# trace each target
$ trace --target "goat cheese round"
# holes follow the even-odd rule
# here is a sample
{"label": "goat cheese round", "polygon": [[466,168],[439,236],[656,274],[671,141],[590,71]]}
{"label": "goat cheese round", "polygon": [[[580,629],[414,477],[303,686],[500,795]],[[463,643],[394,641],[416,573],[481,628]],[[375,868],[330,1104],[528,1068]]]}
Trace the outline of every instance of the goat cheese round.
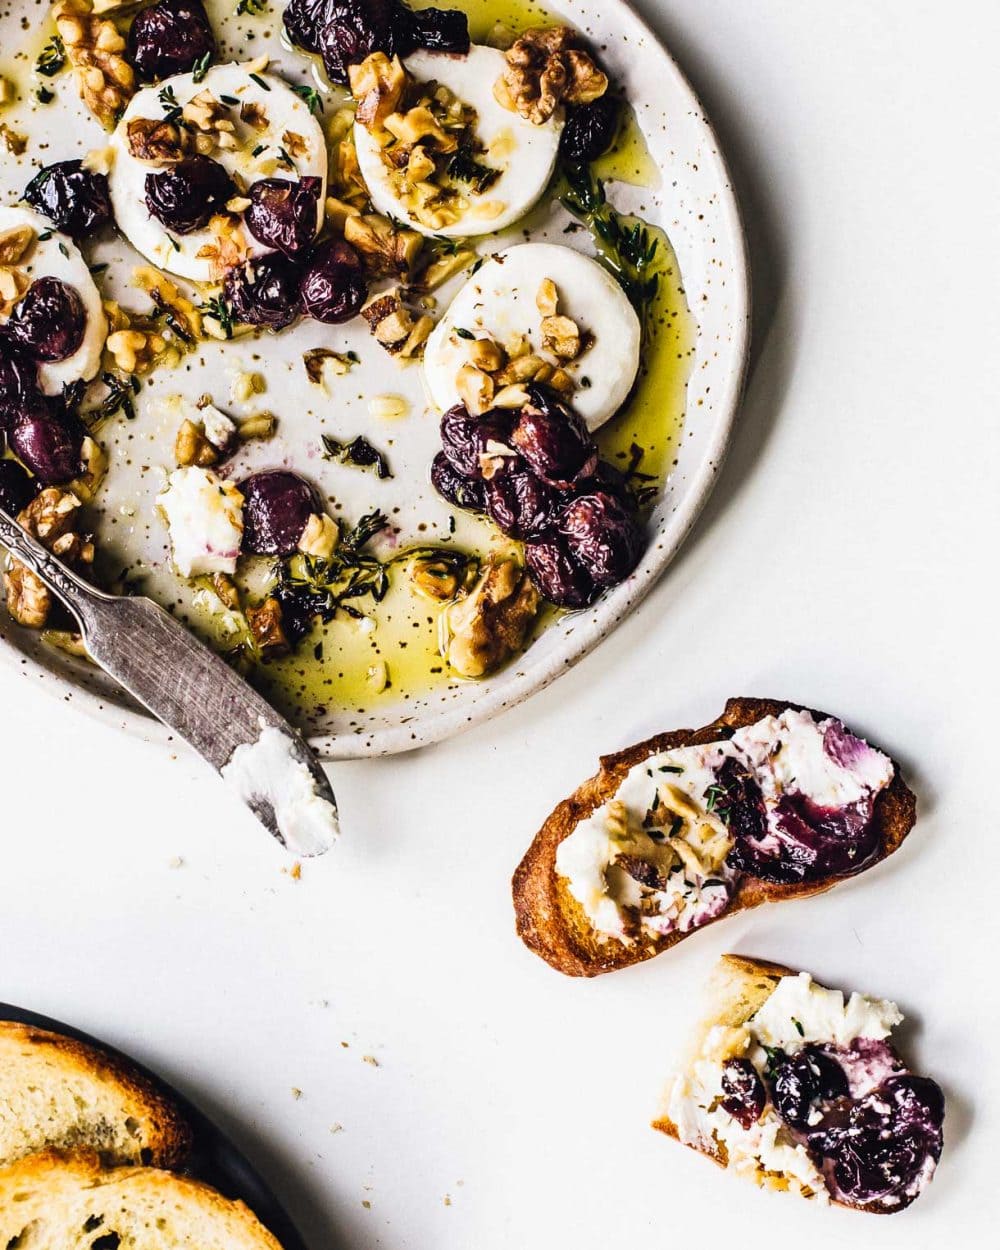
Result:
{"label": "goat cheese round", "polygon": [[[504,348],[520,336],[527,336],[531,351],[565,370],[576,386],[569,401],[592,432],[607,421],[622,407],[636,379],[640,362],[641,330],[639,319],[617,281],[598,262],[571,248],[555,244],[531,243],[513,247],[488,260],[462,287],[426,343],[423,372],[432,401],[443,412],[460,400],[455,378],[469,358],[470,338],[489,338]],[[575,360],[565,363],[543,350],[542,315],[537,303],[540,284],[548,277],[558,294],[558,313],[571,319],[590,343]]]}
{"label": "goat cheese round", "polygon": [[233,574],[240,553],[243,531],[243,496],[233,482],[222,479],[210,470],[193,466],[179,468],[170,473],[165,490],[158,496],[156,502],[167,521],[174,565],[182,577],[193,577],[215,573]]}
{"label": "goat cheese round", "polygon": [[354,135],[359,167],[377,211],[401,221],[427,236],[468,237],[495,232],[519,220],[534,206],[550,181],[556,163],[563,120],[561,109],[539,126],[500,105],[492,92],[506,65],[502,51],[483,45],[473,45],[465,56],[421,50],[404,59],[405,69],[419,81],[442,84],[462,102],[477,110],[476,138],[483,151],[478,160],[500,174],[481,193],[469,189],[465,196],[470,203],[457,221],[434,228],[419,221],[395,192],[377,140],[363,125],[355,123]]}
{"label": "goat cheese round", "polygon": [[[209,226],[187,234],[171,233],[149,212],[144,189],[148,173],[170,167],[140,160],[131,153],[128,140],[128,124],[137,119],[163,119],[205,93],[225,109],[223,119],[234,124],[232,147],[215,145],[209,155],[246,188],[262,178],[279,178],[296,181],[309,176],[321,179],[316,229],[322,227],[328,160],[323,130],[306,103],[283,80],[271,74],[254,71],[245,64],[231,63],[212,67],[199,82],[192,73],[178,75],[135,93],[117,126],[110,142],[115,154],[108,180],[116,222],[129,241],[153,263],[169,272],[194,281],[213,282],[220,278],[210,253],[216,240]],[[249,257],[271,251],[243,226],[239,227]]]}
{"label": "goat cheese round", "polygon": [[28,225],[34,233],[35,240],[15,268],[22,268],[32,282],[43,277],[56,278],[75,289],[83,305],[85,320],[83,339],[76,351],[62,360],[40,363],[38,370],[39,384],[46,395],[57,395],[67,385],[78,380],[88,381],[97,375],[107,334],[107,323],[100,294],[85,260],[71,238],[54,230],[48,221],[33,209],[19,207],[0,207],[0,233]]}

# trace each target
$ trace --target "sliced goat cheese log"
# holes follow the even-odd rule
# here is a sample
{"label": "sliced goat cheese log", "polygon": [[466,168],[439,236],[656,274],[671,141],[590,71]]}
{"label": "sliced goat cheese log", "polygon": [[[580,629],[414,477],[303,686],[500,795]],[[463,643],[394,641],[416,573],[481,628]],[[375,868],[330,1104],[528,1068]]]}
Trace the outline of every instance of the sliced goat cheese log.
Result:
{"label": "sliced goat cheese log", "polygon": [[[160,119],[206,91],[226,109],[226,119],[235,124],[235,147],[214,148],[209,155],[246,187],[263,178],[279,178],[294,181],[310,176],[319,178],[322,184],[317,213],[317,233],[323,222],[328,159],[323,130],[305,102],[282,79],[236,62],[214,67],[198,82],[192,73],[178,75],[137,92],[128,105],[112,137],[114,160],[108,181],[117,225],[138,250],[163,270],[194,281],[209,282],[218,279],[210,256],[197,254],[212,247],[214,239],[208,226],[187,234],[171,233],[148,211],[145,192],[147,174],[168,167],[139,160],[129,151],[128,124],[136,119]],[[243,229],[248,255],[258,255],[271,251]]]}
{"label": "sliced goat cheese log", "polygon": [[501,106],[492,92],[506,65],[502,51],[475,44],[465,56],[421,50],[404,59],[404,66],[418,81],[440,83],[477,112],[476,137],[483,149],[482,162],[501,173],[482,193],[468,192],[469,207],[456,222],[433,229],[416,220],[395,192],[378,143],[368,130],[356,123],[353,131],[359,166],[376,209],[429,236],[469,237],[498,231],[523,217],[540,198],[551,178],[557,158],[563,122],[561,109],[540,126]]}
{"label": "sliced goat cheese log", "polygon": [[[470,356],[470,337],[490,339],[506,349],[520,336],[527,336],[531,351],[566,369],[575,386],[570,402],[592,431],[610,419],[623,405],[634,383],[640,364],[641,327],[639,319],[617,281],[599,263],[571,248],[553,244],[533,243],[515,246],[487,261],[462,287],[427,342],[424,358],[425,380],[433,403],[443,412],[460,400],[455,378]],[[562,362],[542,349],[542,313],[537,304],[540,285],[545,279],[551,279],[559,296],[558,312],[575,322],[589,344],[571,363]]]}
{"label": "sliced goat cheese log", "polygon": [[167,486],[155,501],[167,520],[174,565],[183,578],[215,573],[234,573],[239,555],[243,532],[243,496],[233,482],[222,479],[210,470],[194,466],[175,469],[169,476]]}
{"label": "sliced goat cheese log", "polygon": [[39,363],[38,374],[41,387],[48,396],[58,394],[68,384],[81,379],[88,381],[95,377],[100,368],[102,352],[107,335],[107,323],[100,295],[85,259],[70,238],[54,230],[48,220],[33,210],[19,207],[0,207],[0,233],[27,225],[34,232],[35,240],[16,267],[23,269],[32,282],[44,277],[56,278],[76,290],[81,300],[85,316],[84,334],[79,349],[63,360]]}

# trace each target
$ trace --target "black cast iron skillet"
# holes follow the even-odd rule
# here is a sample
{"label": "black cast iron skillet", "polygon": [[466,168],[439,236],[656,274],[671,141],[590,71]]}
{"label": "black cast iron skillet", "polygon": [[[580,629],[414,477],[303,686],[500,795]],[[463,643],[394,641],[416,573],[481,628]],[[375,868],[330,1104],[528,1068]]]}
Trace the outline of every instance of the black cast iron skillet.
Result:
{"label": "black cast iron skillet", "polygon": [[226,1197],[243,1201],[282,1244],[285,1250],[308,1250],[290,1218],[266,1183],[243,1154],[216,1125],[170,1085],[126,1054],[79,1030],[52,1019],[10,1004],[0,1003],[0,1020],[17,1022],[63,1035],[94,1047],[129,1064],[166,1093],[178,1106],[192,1129],[192,1149],[183,1171],[212,1186]]}

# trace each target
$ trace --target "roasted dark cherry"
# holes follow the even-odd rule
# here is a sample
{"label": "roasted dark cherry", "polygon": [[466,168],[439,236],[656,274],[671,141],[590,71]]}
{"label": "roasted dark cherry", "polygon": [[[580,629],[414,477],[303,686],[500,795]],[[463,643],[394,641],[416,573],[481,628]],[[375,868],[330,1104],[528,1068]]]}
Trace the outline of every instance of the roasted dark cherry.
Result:
{"label": "roasted dark cherry", "polygon": [[86,326],[86,315],[81,297],[75,288],[52,276],[45,276],[33,282],[24,296],[17,304],[7,324],[7,331],[17,344],[36,360],[49,362],[63,360],[78,350],[83,340]]}
{"label": "roasted dark cherry", "polygon": [[580,496],[569,503],[558,518],[558,528],[572,557],[587,569],[595,584],[603,588],[617,585],[631,573],[640,559],[643,548],[643,536],[635,515],[613,496],[601,491],[595,491]]}
{"label": "roasted dark cherry", "polygon": [[318,48],[331,81],[344,84],[349,81],[349,66],[363,62],[373,52],[382,52],[389,56],[406,56],[414,47],[410,31],[410,13],[393,0],[339,0],[330,7],[327,21],[318,32]]}
{"label": "roasted dark cherry", "polygon": [[300,296],[302,311],[313,318],[327,324],[338,324],[350,320],[359,312],[367,297],[367,282],[361,260],[352,246],[343,240],[331,239],[320,244],[312,254],[301,277]]}
{"label": "roasted dark cherry", "polygon": [[37,362],[6,334],[0,334],[0,430],[4,429],[13,417],[40,396]]}
{"label": "roasted dark cherry", "polygon": [[810,1116],[817,1104],[834,1100],[848,1094],[848,1082],[845,1072],[835,1059],[820,1047],[811,1044],[805,1046],[776,1066],[772,1083],[772,1097],[776,1110],[790,1127],[803,1132],[810,1128]]}
{"label": "roasted dark cherry", "polygon": [[211,61],[216,53],[215,39],[205,9],[200,0],[161,0],[136,16],[127,37],[127,54],[141,80],[149,82],[190,71],[207,56]]}
{"label": "roasted dark cherry", "polygon": [[28,183],[24,193],[26,202],[49,219],[56,228],[78,239],[97,231],[112,220],[112,208],[106,175],[84,169],[81,160],[75,159],[56,163],[45,167]]}
{"label": "roasted dark cherry", "polygon": [[261,179],[251,185],[247,194],[251,204],[244,213],[244,221],[251,234],[264,245],[276,249],[293,259],[302,256],[311,245],[317,230],[321,179],[314,177],[306,177],[296,181],[278,178]]}
{"label": "roasted dark cherry", "polygon": [[17,456],[44,486],[62,484],[78,476],[81,470],[81,450],[84,431],[77,418],[58,404],[40,397],[15,417],[9,426],[8,437],[11,448]]}
{"label": "roasted dark cherry", "polygon": [[470,478],[456,471],[443,451],[435,456],[431,468],[431,482],[438,493],[448,502],[463,509],[478,512],[485,511],[485,482],[480,478]]}
{"label": "roasted dark cherry", "polygon": [[455,469],[464,476],[477,479],[482,477],[482,465],[481,458],[491,441],[507,446],[511,428],[511,418],[499,411],[492,411],[478,417],[471,416],[462,404],[458,404],[447,411],[441,418],[440,431],[444,454]]}
{"label": "roasted dark cherry", "polygon": [[467,15],[459,10],[430,8],[413,11],[409,16],[409,25],[413,43],[418,47],[455,54],[467,54],[471,46]]}
{"label": "roasted dark cherry", "polygon": [[944,1098],[939,1086],[933,1080],[908,1074],[891,1076],[853,1105],[843,1132],[824,1159],[824,1173],[835,1195],[855,1205],[877,1203],[895,1212],[911,1204],[940,1157],[943,1141]]}
{"label": "roasted dark cherry", "polygon": [[179,234],[187,234],[200,229],[207,225],[211,217],[225,206],[226,202],[236,194],[236,187],[224,167],[209,157],[201,155],[192,155],[161,170],[148,173],[145,180],[145,200],[150,213],[169,230]]}
{"label": "roasted dark cherry", "polygon": [[554,399],[539,387],[531,387],[531,401],[522,410],[511,436],[512,443],[538,477],[557,488],[567,489],[578,477],[591,475],[597,467],[597,450],[584,422],[577,414]]}
{"label": "roasted dark cherry", "polygon": [[1,459],[0,464],[0,508],[14,518],[30,501],[34,494],[31,478],[21,465],[11,459]]}
{"label": "roasted dark cherry", "polygon": [[740,1123],[743,1128],[748,1130],[758,1121],[764,1110],[767,1096],[763,1081],[751,1062],[743,1057],[725,1061],[721,1082],[723,1093],[721,1104],[725,1111]]}
{"label": "roasted dark cherry", "polygon": [[282,329],[296,319],[301,309],[299,289],[301,277],[301,268],[280,253],[273,253],[246,262],[229,270],[224,278],[224,293],[236,319],[246,324],[264,326],[273,330]]}
{"label": "roasted dark cherry", "polygon": [[303,479],[292,472],[277,470],[256,473],[239,485],[244,497],[244,525],[243,550],[254,554],[287,555],[296,550],[310,516],[318,511],[313,488]]}
{"label": "roasted dark cherry", "polygon": [[330,21],[333,10],[339,7],[338,0],[289,0],[283,15],[283,23],[287,34],[292,43],[313,53],[319,51],[319,36],[324,26]]}
{"label": "roasted dark cherry", "polygon": [[525,562],[532,580],[540,592],[554,604],[569,609],[579,609],[587,606],[595,600],[601,592],[585,569],[571,557],[564,542],[558,535],[550,533],[537,542],[527,544],[525,548]]}
{"label": "roasted dark cherry", "polygon": [[560,151],[565,160],[575,163],[587,163],[595,160],[608,151],[614,142],[618,131],[621,108],[619,98],[607,93],[597,99],[586,104],[575,106],[569,109],[560,140]]}
{"label": "roasted dark cherry", "polygon": [[529,471],[516,467],[498,473],[485,484],[486,511],[492,520],[505,535],[520,541],[538,539],[550,526],[554,516],[562,501],[561,495]]}

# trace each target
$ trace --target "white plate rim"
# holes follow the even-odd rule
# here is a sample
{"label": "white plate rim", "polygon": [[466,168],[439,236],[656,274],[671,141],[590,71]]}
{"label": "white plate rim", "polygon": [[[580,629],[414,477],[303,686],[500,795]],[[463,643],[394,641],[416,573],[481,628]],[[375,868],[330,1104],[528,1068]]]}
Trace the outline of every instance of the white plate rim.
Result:
{"label": "white plate rim", "polygon": [[[746,233],[730,170],[716,132],[694,88],[665,43],[628,0],[614,0],[641,37],[656,45],[680,90],[688,97],[711,144],[711,160],[717,170],[721,213],[730,233],[735,262],[730,276],[734,334],[731,362],[721,399],[716,400],[714,422],[705,453],[678,505],[658,531],[657,556],[651,567],[605,596],[602,602],[611,621],[603,627],[576,631],[573,643],[557,655],[532,665],[529,650],[518,661],[518,672],[502,686],[488,691],[470,706],[446,707],[425,715],[419,724],[404,723],[376,730],[313,735],[307,740],[320,757],[328,762],[400,753],[438,743],[497,715],[541,691],[591,653],[652,590],[681,547],[707,501],[724,463],[747,377],[751,326],[751,278]],[[0,625],[0,653],[6,663],[20,667],[23,674],[40,679],[44,690],[101,722],[113,724],[144,741],[164,745],[177,742],[177,734],[140,708],[118,704],[11,645]]]}

